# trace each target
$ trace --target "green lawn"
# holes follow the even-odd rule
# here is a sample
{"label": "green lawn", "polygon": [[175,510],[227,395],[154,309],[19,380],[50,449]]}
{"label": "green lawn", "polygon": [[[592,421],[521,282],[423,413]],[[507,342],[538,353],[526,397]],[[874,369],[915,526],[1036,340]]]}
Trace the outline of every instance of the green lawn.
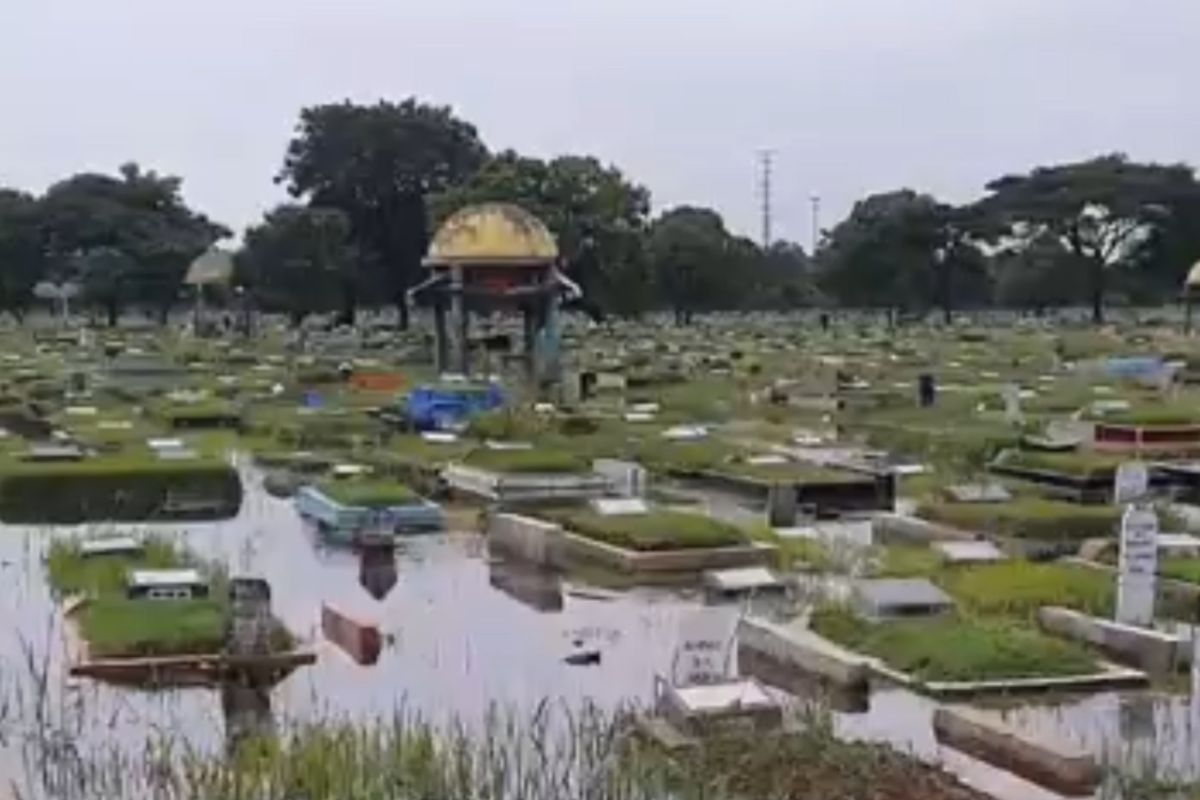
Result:
{"label": "green lawn", "polygon": [[870,623],[841,608],[827,607],[816,611],[811,624],[817,633],[852,650],[879,658],[893,668],[927,681],[976,681],[1021,678],[1065,676],[1094,673],[1097,669],[1094,659],[1083,649],[1071,643],[1047,636],[1030,627],[1009,621],[993,620],[966,620],[952,617]]}
{"label": "green lawn", "polygon": [[713,548],[741,545],[750,541],[747,533],[737,526],[697,514],[660,510],[645,514],[616,515],[604,516],[587,510],[565,509],[547,511],[545,516],[561,524],[570,531],[613,545],[642,552]]}

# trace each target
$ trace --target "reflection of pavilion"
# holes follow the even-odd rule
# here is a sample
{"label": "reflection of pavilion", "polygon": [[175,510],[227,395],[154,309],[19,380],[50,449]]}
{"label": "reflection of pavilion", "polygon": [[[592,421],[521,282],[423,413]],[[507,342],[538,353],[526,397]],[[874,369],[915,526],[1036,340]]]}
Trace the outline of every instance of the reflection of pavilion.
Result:
{"label": "reflection of pavilion", "polygon": [[471,374],[469,314],[502,309],[521,311],[524,323],[524,363],[527,376],[540,385],[553,382],[559,377],[559,309],[562,298],[579,298],[581,289],[557,270],[558,248],[547,227],[534,216],[516,205],[492,203],[466,207],[453,214],[436,233],[424,263],[432,272],[428,279],[409,291],[411,299],[433,307],[436,330],[436,361],[439,371]]}

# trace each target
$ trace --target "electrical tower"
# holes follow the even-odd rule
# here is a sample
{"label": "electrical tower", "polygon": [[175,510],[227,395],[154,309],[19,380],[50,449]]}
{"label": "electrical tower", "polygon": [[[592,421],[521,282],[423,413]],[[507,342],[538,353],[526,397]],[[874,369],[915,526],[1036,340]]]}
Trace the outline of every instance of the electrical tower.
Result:
{"label": "electrical tower", "polygon": [[760,174],[761,213],[762,221],[762,245],[765,250],[772,244],[772,175],[774,151],[769,149],[759,150]]}

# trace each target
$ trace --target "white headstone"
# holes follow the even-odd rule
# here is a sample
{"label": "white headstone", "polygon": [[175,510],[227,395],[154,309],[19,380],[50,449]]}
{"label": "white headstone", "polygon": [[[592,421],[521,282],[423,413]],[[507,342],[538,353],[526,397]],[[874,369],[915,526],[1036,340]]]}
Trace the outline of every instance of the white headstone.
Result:
{"label": "white headstone", "polygon": [[595,498],[591,500],[591,506],[597,513],[603,516],[616,516],[641,515],[649,513],[649,507],[643,499],[627,497],[625,498]]}
{"label": "white headstone", "polygon": [[619,494],[625,497],[639,498],[644,496],[647,482],[646,471],[641,465],[633,462],[610,459],[599,459],[593,462],[593,470],[597,473],[611,482],[614,490]]}
{"label": "white headstone", "polygon": [[1134,502],[1144,497],[1148,489],[1149,477],[1146,465],[1141,462],[1126,462],[1119,465],[1115,475],[1114,484],[1114,499],[1117,504],[1125,504]]}
{"label": "white headstone", "polygon": [[681,619],[672,669],[672,682],[675,687],[681,687],[721,683],[736,675],[737,671],[734,661],[735,648],[736,612],[708,608],[691,611]]}
{"label": "white headstone", "polygon": [[1152,507],[1144,506],[1129,506],[1122,517],[1118,582],[1117,621],[1126,624],[1146,626],[1153,622],[1157,565],[1157,548],[1158,518]]}

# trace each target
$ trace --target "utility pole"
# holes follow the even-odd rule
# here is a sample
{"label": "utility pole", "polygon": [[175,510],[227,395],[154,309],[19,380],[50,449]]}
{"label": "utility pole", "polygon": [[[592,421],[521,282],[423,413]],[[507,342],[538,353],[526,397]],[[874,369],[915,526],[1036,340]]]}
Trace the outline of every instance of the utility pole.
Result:
{"label": "utility pole", "polygon": [[759,155],[761,173],[760,182],[762,229],[762,246],[764,250],[770,247],[772,240],[772,175],[774,151],[770,149],[761,149]]}
{"label": "utility pole", "polygon": [[819,195],[814,194],[810,196],[811,208],[811,244],[810,257],[815,255],[819,244],[820,228],[820,211],[821,199]]}

